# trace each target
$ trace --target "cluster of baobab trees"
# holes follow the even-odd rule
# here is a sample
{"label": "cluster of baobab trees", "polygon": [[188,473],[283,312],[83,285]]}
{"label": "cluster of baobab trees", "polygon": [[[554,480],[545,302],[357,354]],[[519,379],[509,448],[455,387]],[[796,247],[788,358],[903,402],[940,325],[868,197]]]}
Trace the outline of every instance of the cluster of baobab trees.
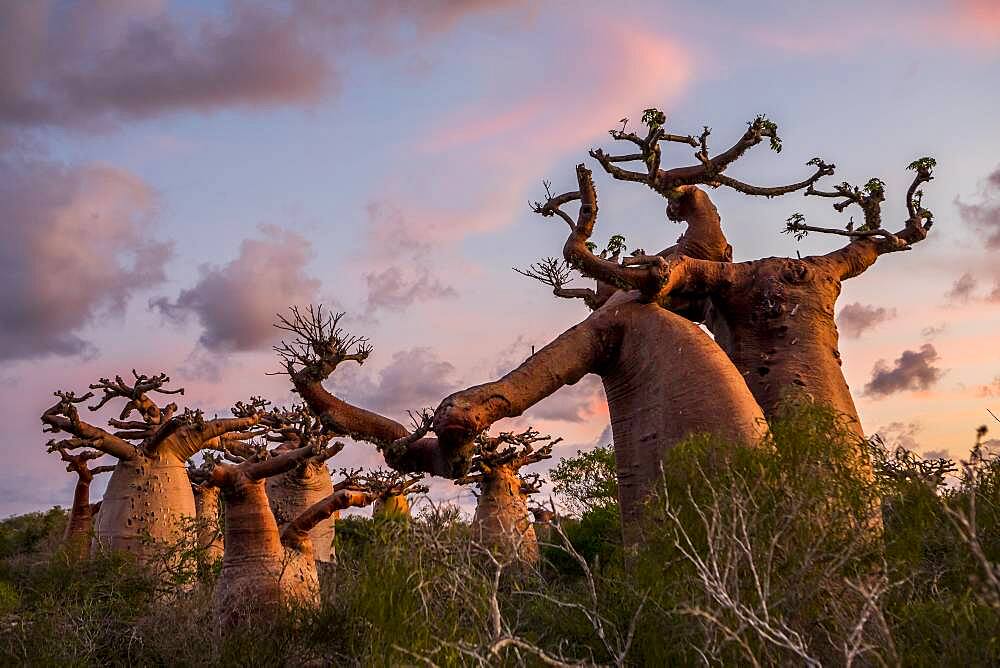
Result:
{"label": "cluster of baobab trees", "polygon": [[[834,166],[817,157],[807,163],[813,172],[796,184],[760,187],[729,176],[727,170],[749,150],[765,141],[777,152],[782,146],[776,125],[762,115],[752,120],[734,145],[714,155],[709,148],[709,127],[696,136],[669,133],[663,112],[646,109],[641,133],[612,129],[611,137],[629,148],[619,155],[595,148],[589,154],[612,179],[643,184],[665,199],[667,219],[687,224],[677,242],[656,253],[638,249],[626,256],[618,233],[601,253],[592,241],[599,211],[593,173],[583,164],[576,166],[576,190],[547,196],[532,206],[537,214],[565,222],[569,229],[560,257],[549,257],[518,272],[547,284],[558,298],[580,299],[592,312],[501,378],[445,397],[436,410],[413,414],[410,426],[339,399],[322,384],[343,362],[363,364],[373,352],[367,338],[344,332],[340,316],[317,306],[295,307],[275,324],[289,336],[276,350],[303,406],[292,412],[268,411],[258,402],[236,405],[233,418],[206,420],[200,413],[154,404],[150,392],[164,393],[165,376],[137,376],[133,385],[105,380],[91,387],[106,392],[98,407],[119,396],[128,401],[112,434],[81,422],[75,406],[84,399],[65,392],[42,419],[52,429],[73,436],[54,445],[81,475],[80,520],[70,526],[76,536],[93,512],[86,495],[88,453],[73,457],[67,451],[87,446],[119,458],[94,527],[95,543],[137,552],[140,531],[158,538],[171,526],[161,518],[196,514],[185,462],[199,450],[219,451],[192,473],[203,510],[223,499],[226,511],[223,567],[218,594],[220,610],[232,614],[261,571],[280,567],[291,591],[315,591],[314,558],[328,557],[331,516],[341,508],[375,502],[383,513],[406,511],[405,493],[426,473],[478,486],[479,500],[473,527],[479,538],[530,560],[538,557],[525,500],[538,486],[518,469],[551,456],[553,442],[533,431],[489,437],[487,430],[500,419],[519,416],[542,399],[592,373],[602,378],[611,416],[625,540],[638,542],[643,503],[653,489],[665,451],[691,434],[712,434],[722,442],[752,446],[765,442],[769,424],[790,397],[832,407],[859,442],[864,436],[841,366],[834,309],[843,281],[863,273],[884,254],[909,250],[932,229],[932,213],[923,206],[921,186],[932,179],[933,158],[921,158],[908,165],[915,175],[902,200],[906,210],[896,232],[882,220],[887,184],[875,177],[859,187],[846,182],[824,189],[818,183],[834,173]],[[838,214],[857,206],[864,223],[813,227],[798,212],[787,219],[784,231],[800,238],[812,232],[845,237],[845,245],[828,253],[806,257],[772,257],[736,263],[709,190],[722,187],[768,199],[796,192],[831,200]],[[392,470],[351,476],[334,486],[322,463],[338,450],[337,436],[374,444]],[[672,142],[693,148],[695,164],[666,168],[661,147]],[[871,471],[860,447],[850,461],[862,479]],[[279,444],[265,457],[247,444],[260,437]],[[594,287],[569,287],[575,272],[595,281]],[[126,420],[134,410],[141,420]]]}
{"label": "cluster of baobab trees", "polygon": [[[70,392],[57,392],[58,402],[41,415],[46,431],[68,433],[69,438],[49,441],[49,451],[57,452],[78,477],[64,544],[67,555],[82,559],[99,550],[124,550],[152,568],[164,551],[182,541],[184,532],[194,530],[201,567],[222,560],[214,591],[216,614],[224,627],[291,604],[318,607],[320,593],[317,563],[333,561],[334,522],[340,510],[374,504],[375,518],[409,518],[408,495],[427,492],[424,476],[387,469],[344,469],[335,483],[326,462],[345,447],[306,407],[272,408],[259,397],[235,404],[232,418],[206,419],[200,411],[177,411],[177,404],[159,406],[153,393],[180,394],[182,390],[169,390],[167,375],[145,376],[134,371],[131,384],[119,376],[94,383],[89,389],[103,391],[103,397],[88,408],[95,411],[116,398],[126,402],[118,418],[109,420],[110,431],[81,420],[78,406],[94,397],[93,390],[79,397]],[[482,476],[475,480],[483,490],[474,525],[485,547],[537,561],[538,551],[533,532],[527,519],[526,496],[538,490],[537,479],[517,479],[517,469],[550,456],[550,447],[534,451],[533,444],[547,439],[532,431],[480,438]],[[90,486],[95,474],[112,472],[104,499],[91,504]],[[91,467],[89,463],[108,454],[118,460],[115,464]],[[508,486],[488,483],[499,475]],[[492,474],[486,462],[496,462],[497,474]],[[199,452],[202,460],[196,465],[191,458]]]}

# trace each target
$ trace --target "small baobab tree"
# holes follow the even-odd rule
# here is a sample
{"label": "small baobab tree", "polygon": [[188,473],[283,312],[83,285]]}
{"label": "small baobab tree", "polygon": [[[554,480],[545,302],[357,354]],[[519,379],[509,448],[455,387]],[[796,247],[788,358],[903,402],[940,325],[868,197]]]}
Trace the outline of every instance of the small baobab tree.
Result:
{"label": "small baobab tree", "polygon": [[373,517],[377,519],[408,519],[411,515],[408,495],[426,493],[430,489],[425,485],[420,483],[424,478],[423,474],[410,475],[395,471],[382,468],[370,470],[359,476],[356,481],[374,500]]}
{"label": "small baobab tree", "polygon": [[90,551],[90,545],[93,534],[94,518],[101,506],[101,502],[90,503],[90,487],[95,475],[114,471],[114,466],[103,465],[91,468],[89,462],[104,456],[104,453],[94,450],[83,450],[73,455],[69,450],[88,446],[89,442],[84,439],[72,438],[59,441],[52,440],[48,441],[48,452],[59,452],[61,460],[67,463],[66,470],[77,474],[77,481],[74,490],[74,495],[64,536],[63,549],[67,556],[76,559],[86,559]]}
{"label": "small baobab tree", "polygon": [[539,554],[537,539],[529,515],[527,500],[530,495],[540,491],[540,478],[536,475],[523,475],[519,472],[525,467],[551,457],[552,447],[561,440],[542,435],[531,429],[518,433],[500,433],[496,438],[482,435],[477,438],[476,451],[469,474],[455,480],[456,484],[475,484],[478,489],[476,509],[472,524],[473,537],[485,547],[508,559],[513,558],[528,563],[538,562]]}
{"label": "small baobab tree", "polygon": [[[343,444],[339,443],[337,447],[321,447],[316,455],[301,462],[294,468],[284,473],[267,479],[266,488],[271,507],[280,528],[284,528],[289,522],[315,503],[334,493],[334,486],[326,461],[341,451]],[[279,444],[273,449],[273,454],[294,450],[307,445],[324,446],[335,436],[324,430],[323,425],[310,414],[306,407],[298,406],[288,410],[276,410],[269,413],[271,421],[270,432],[264,437],[270,442]],[[334,531],[334,518],[330,517],[321,521],[312,529],[311,536],[316,560],[327,562],[331,560]]]}
{"label": "small baobab tree", "polygon": [[[292,605],[315,607],[319,605],[319,582],[310,532],[316,523],[328,518],[337,510],[354,505],[365,505],[371,499],[361,491],[341,490],[316,503],[290,522],[281,533],[271,510],[265,487],[265,479],[289,471],[308,459],[323,454],[324,448],[316,442],[271,456],[264,450],[238,463],[223,462],[213,457],[206,459],[209,464],[195,472],[201,486],[219,488],[225,507],[225,550],[220,575],[214,591],[214,608],[219,623],[224,628],[268,618],[285,606]],[[230,459],[243,459],[236,455],[230,455]]]}
{"label": "small baobab tree", "polygon": [[[66,432],[76,438],[67,441],[74,447],[87,446],[118,459],[107,487],[95,528],[94,545],[102,549],[130,551],[145,561],[150,548],[158,543],[176,544],[185,518],[196,517],[194,498],[184,463],[213,439],[229,432],[250,428],[260,422],[261,416],[256,406],[242,405],[238,414],[232,418],[206,420],[200,411],[186,410],[178,415],[176,403],[158,407],[149,396],[152,391],[169,394],[181,392],[162,388],[170,379],[164,374],[150,377],[133,372],[134,382],[130,387],[119,375],[113,382],[105,378],[90,386],[91,390],[103,389],[104,397],[89,409],[95,412],[114,399],[119,398],[128,400],[118,419],[109,420],[109,425],[118,431],[110,432],[81,420],[77,406],[94,396],[92,391],[78,397],[72,392],[56,392],[59,401],[40,416],[46,432]],[[127,420],[133,410],[140,412],[141,420]]]}

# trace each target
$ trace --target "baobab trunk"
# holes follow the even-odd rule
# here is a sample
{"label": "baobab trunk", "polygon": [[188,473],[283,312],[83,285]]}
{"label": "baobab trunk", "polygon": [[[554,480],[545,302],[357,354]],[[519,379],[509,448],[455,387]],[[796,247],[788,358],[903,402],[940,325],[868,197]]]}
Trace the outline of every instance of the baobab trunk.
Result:
{"label": "baobab trunk", "polygon": [[317,522],[328,519],[336,510],[369,502],[367,495],[352,491],[337,492],[315,504],[290,522],[282,534],[271,511],[264,484],[266,478],[290,470],[318,452],[311,445],[258,462],[249,461],[237,466],[219,464],[212,471],[208,485],[220,487],[226,506],[225,542],[226,548],[221,571],[214,595],[216,617],[223,628],[268,619],[288,606],[318,607],[320,603],[319,580],[310,532]]}
{"label": "baobab trunk", "polygon": [[[310,459],[294,469],[282,474],[266,479],[266,489],[272,511],[280,528],[284,528],[290,521],[315,504],[333,494],[335,490],[330,473],[324,461]],[[328,562],[332,560],[335,519],[331,516],[318,522],[309,532],[315,556],[318,561]]]}
{"label": "baobab trunk", "polygon": [[[539,434],[531,428],[521,433],[504,433],[497,437],[481,435],[476,438],[476,452],[472,464],[473,473],[457,480],[456,484],[474,483],[478,486],[477,504],[472,526],[473,537],[482,545],[505,559],[532,564],[539,560],[537,540],[527,506],[528,495],[540,492],[540,477],[536,474],[521,476],[519,472],[524,467],[550,458],[554,445],[562,440]],[[537,443],[543,444],[536,450]]]}
{"label": "baobab trunk", "polygon": [[526,495],[522,491],[522,480],[510,466],[502,466],[479,482],[480,492],[472,524],[473,536],[485,546],[503,555],[525,563],[536,563],[539,558],[539,549],[534,528],[529,518]]}
{"label": "baobab trunk", "polygon": [[89,555],[93,529],[94,519],[102,502],[90,503],[90,487],[95,475],[112,471],[112,466],[101,466],[90,468],[88,462],[102,457],[103,453],[91,450],[85,450],[77,454],[72,454],[67,450],[93,444],[85,439],[74,438],[58,442],[48,441],[48,452],[58,451],[62,460],[67,462],[66,470],[77,474],[77,482],[74,489],[74,497],[70,510],[63,542],[63,553],[73,560],[85,560]]}
{"label": "baobab trunk", "polygon": [[445,449],[472,437],[499,419],[517,416],[564,385],[573,384],[589,372],[602,377],[609,406],[619,482],[620,508],[627,537],[634,541],[645,501],[655,489],[660,463],[668,449],[693,434],[710,434],[734,445],[756,446],[767,431],[763,415],[736,369],[720,348],[689,320],[651,304],[639,302],[637,293],[621,293],[499,380],[448,396],[436,411],[434,428]]}
{"label": "baobab trunk", "polygon": [[270,509],[263,481],[242,477],[223,486],[223,494],[226,504],[225,543],[226,547],[221,570],[214,596],[216,616],[222,626],[229,627],[251,618],[267,618],[277,613],[284,604],[297,603],[308,606],[319,606],[319,581],[313,560],[294,552],[287,553],[281,543],[278,526]]}
{"label": "baobab trunk", "polygon": [[196,485],[192,487],[195,502],[197,526],[197,544],[200,555],[199,560],[204,567],[208,567],[220,561],[224,555],[224,543],[221,522],[221,516],[220,493],[218,488]]}

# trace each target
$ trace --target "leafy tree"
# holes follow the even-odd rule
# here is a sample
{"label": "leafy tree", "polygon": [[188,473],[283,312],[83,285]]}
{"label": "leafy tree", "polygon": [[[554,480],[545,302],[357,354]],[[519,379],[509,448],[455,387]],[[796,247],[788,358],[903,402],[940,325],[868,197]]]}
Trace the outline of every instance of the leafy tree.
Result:
{"label": "leafy tree", "polygon": [[618,508],[618,489],[617,474],[613,446],[609,444],[586,452],[578,451],[575,457],[561,459],[558,465],[551,470],[550,477],[554,483],[554,490],[564,504],[574,513],[583,515],[591,511]]}

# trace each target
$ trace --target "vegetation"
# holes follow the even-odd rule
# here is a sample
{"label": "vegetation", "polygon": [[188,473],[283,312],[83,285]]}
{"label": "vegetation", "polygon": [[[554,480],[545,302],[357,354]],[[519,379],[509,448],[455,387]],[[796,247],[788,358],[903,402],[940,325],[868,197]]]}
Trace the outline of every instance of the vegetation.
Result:
{"label": "vegetation", "polygon": [[[926,461],[874,441],[875,484],[859,482],[851,462],[859,442],[833,413],[810,405],[790,405],[772,423],[772,434],[762,448],[743,448],[708,437],[690,437],[668,452],[663,462],[656,497],[646,506],[641,550],[623,549],[614,506],[591,502],[608,479],[560,490],[590,502],[578,516],[558,519],[537,569],[512,568],[479,547],[455,508],[427,506],[410,522],[348,518],[337,523],[337,567],[322,570],[322,607],[295,611],[224,637],[212,617],[210,573],[182,597],[147,575],[129,555],[102,555],[86,563],[68,559],[56,549],[63,529],[62,511],[18,517],[0,523],[5,558],[0,563],[0,663],[42,665],[200,665],[204,664],[347,665],[537,665],[547,662],[635,665],[751,664],[832,665],[995,665],[1000,659],[1000,459],[977,444],[962,466]],[[604,456],[587,453],[558,465],[557,473],[585,469]],[[880,509],[885,518],[882,536],[871,531],[872,515]],[[958,473],[949,486],[941,471]],[[616,522],[612,532],[599,516]]]}

